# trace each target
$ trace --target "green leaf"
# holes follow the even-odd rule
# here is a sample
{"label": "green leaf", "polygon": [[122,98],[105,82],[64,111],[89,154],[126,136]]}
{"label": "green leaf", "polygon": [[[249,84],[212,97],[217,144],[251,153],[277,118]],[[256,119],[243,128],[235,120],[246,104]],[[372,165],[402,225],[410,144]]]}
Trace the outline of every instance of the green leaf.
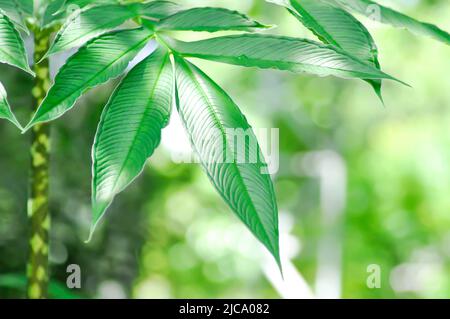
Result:
{"label": "green leaf", "polygon": [[140,28],[140,29],[118,31],[109,33],[93,40],[68,59],[66,63],[60,70],[56,77],[53,85],[31,121],[24,130],[26,130],[37,123],[50,121],[59,117],[72,108],[76,101],[83,93],[89,89],[106,82],[110,79],[120,76],[125,70],[130,62],[145,45],[153,34],[148,30]]}
{"label": "green leaf", "polygon": [[0,12],[0,63],[5,63],[19,68],[29,73],[34,76],[34,74],[29,67],[27,56],[25,49],[24,43],[19,33],[16,29],[14,25],[6,15]]}
{"label": "green leaf", "polygon": [[174,50],[186,57],[193,57],[249,67],[270,68],[295,72],[305,72],[322,76],[332,75],[344,78],[383,79],[397,80],[396,79],[348,54],[344,51],[333,46],[320,44],[311,40],[269,35],[253,34],[245,34],[220,37],[192,42],[185,42],[170,40],[165,40]]}
{"label": "green leaf", "polygon": [[64,17],[64,12],[61,11],[65,3],[65,0],[54,0],[52,1],[48,1],[50,2],[46,5],[43,15],[42,13],[41,23],[41,27],[46,27],[52,24],[52,23],[61,19]]}
{"label": "green leaf", "polygon": [[54,0],[49,3],[46,8],[43,15],[41,25],[43,27],[48,27],[55,23],[63,20],[72,14],[74,14],[78,11],[88,6],[92,7],[95,6],[100,6],[112,4],[117,4],[120,2],[117,0],[98,0],[94,1],[90,0]]}
{"label": "green leaf", "polygon": [[33,16],[34,12],[34,0],[14,0],[18,5],[19,7],[25,14],[29,16]]}
{"label": "green leaf", "polygon": [[366,16],[375,21],[406,29],[416,34],[422,34],[431,37],[448,45],[450,45],[450,34],[447,32],[432,24],[421,22],[413,18],[394,10],[369,0],[325,0],[329,2],[340,5],[345,8]]}
{"label": "green leaf", "polygon": [[68,50],[72,48],[80,46],[92,39],[114,29],[130,19],[136,17],[137,13],[122,5],[106,5],[104,6],[89,7],[86,9],[80,10],[71,15],[57,34],[53,43],[46,56],[48,56],[61,51]]}
{"label": "green leaf", "polygon": [[[87,9],[97,7],[101,7],[109,5],[118,5],[123,4],[117,0],[99,0],[95,1],[85,0],[55,0],[48,5],[43,16],[42,25],[43,27],[47,27],[57,22],[61,21],[83,9]],[[122,10],[128,9],[135,12],[133,18],[137,16],[142,16],[146,18],[159,20],[175,13],[181,9],[179,5],[169,1],[152,1],[145,3],[131,3],[126,5],[122,5]]]}
{"label": "green leaf", "polygon": [[[346,11],[339,7],[317,0],[266,0],[285,7],[304,25],[309,29],[323,42],[341,48],[349,54],[374,67],[380,70],[380,64],[378,60],[378,51],[375,42],[369,32],[359,21]],[[382,101],[381,88],[381,80],[367,80],[372,86]]]}
{"label": "green leaf", "polygon": [[[56,2],[59,2],[59,12],[69,9],[69,7],[73,7],[78,9],[82,9],[88,6],[100,6],[112,4],[117,4],[121,3],[121,0],[66,0],[61,2],[60,0],[56,0]],[[71,13],[70,11],[69,14]]]}
{"label": "green leaf", "polygon": [[108,2],[117,2],[112,0],[103,0],[103,5],[89,6],[75,12],[71,15],[57,34],[53,43],[46,56],[46,57],[55,53],[83,45],[84,43],[121,25],[128,20],[135,18],[143,14],[149,14],[158,17],[174,12],[174,8],[178,6],[170,2],[162,1],[157,1],[153,3],[142,4],[138,3],[133,3],[128,5],[112,4],[108,4]]}
{"label": "green leaf", "polygon": [[[180,57],[176,57],[176,98],[178,111],[189,136],[194,150],[199,157],[200,161],[210,180],[218,192],[233,211],[252,232],[269,250],[280,265],[279,250],[278,212],[273,185],[269,175],[263,173],[266,166],[254,134],[246,119],[232,99],[214,82],[199,69]],[[244,149],[235,148],[235,137],[242,137],[245,145]],[[249,160],[241,160],[248,156]]]}
{"label": "green leaf", "polygon": [[176,30],[181,31],[185,30],[215,32],[225,30],[231,30],[252,31],[256,29],[267,28],[267,26],[261,24],[236,11],[232,11],[224,8],[217,8],[206,7],[202,8],[194,8],[179,12],[162,20],[157,26],[157,29],[162,30]]}
{"label": "green leaf", "polygon": [[0,83],[0,119],[5,119],[9,121],[15,125],[20,129],[22,128],[11,110],[11,109],[7,101],[7,96],[6,91],[3,86],[1,82]]}
{"label": "green leaf", "polygon": [[169,16],[174,14],[179,11],[181,7],[177,4],[173,2],[169,1],[152,1],[145,3],[139,4],[139,14],[144,18],[157,19],[162,19]]}
{"label": "green leaf", "polygon": [[161,139],[161,131],[168,123],[171,111],[174,83],[174,77],[169,55],[165,50],[159,49],[132,69],[115,91],[103,112],[94,143],[93,153],[93,224],[91,232],[91,236],[97,224],[116,195],[124,190],[142,171],[147,160],[158,146]]}
{"label": "green leaf", "polygon": [[18,27],[22,30],[27,31],[27,30],[24,13],[19,4],[17,0],[0,0],[0,12],[2,12]]}

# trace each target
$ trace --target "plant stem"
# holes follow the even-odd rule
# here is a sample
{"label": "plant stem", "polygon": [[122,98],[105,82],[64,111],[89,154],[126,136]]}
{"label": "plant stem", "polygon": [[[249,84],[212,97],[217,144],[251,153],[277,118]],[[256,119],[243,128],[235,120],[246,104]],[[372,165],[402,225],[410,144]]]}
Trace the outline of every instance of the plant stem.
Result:
{"label": "plant stem", "polygon": [[[42,299],[47,297],[47,292],[49,277],[48,263],[50,218],[49,209],[49,177],[50,155],[50,129],[49,124],[40,124],[32,127],[31,138],[31,156],[30,179],[28,205],[28,212],[31,228],[29,246],[29,257],[27,271],[28,282],[27,295],[29,299]],[[32,92],[34,100],[34,109],[35,111],[45,97],[50,85],[49,63],[47,58],[39,64],[35,63],[40,60],[47,51],[49,47],[51,30],[40,30],[37,26],[34,31],[34,41],[35,45],[34,62],[35,60],[34,69],[36,77]]]}

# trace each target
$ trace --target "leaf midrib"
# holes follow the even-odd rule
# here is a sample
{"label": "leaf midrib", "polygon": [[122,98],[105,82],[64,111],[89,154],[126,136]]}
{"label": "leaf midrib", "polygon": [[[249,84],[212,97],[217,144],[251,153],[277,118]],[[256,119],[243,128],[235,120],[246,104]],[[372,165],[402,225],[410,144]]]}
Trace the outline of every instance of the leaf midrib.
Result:
{"label": "leaf midrib", "polygon": [[136,142],[136,138],[140,133],[142,129],[142,124],[144,120],[148,114],[151,110],[150,105],[153,101],[154,103],[153,98],[158,85],[157,85],[165,67],[166,67],[167,59],[168,59],[168,55],[166,54],[163,60],[160,68],[157,74],[157,76],[155,80],[155,85],[154,85],[150,95],[149,100],[147,104],[143,115],[139,123],[139,126],[137,131],[134,135],[133,141],[131,146],[127,152],[127,154],[124,161],[124,164],[122,165],[118,175],[114,182],[113,191],[113,193],[117,194],[116,190],[117,182],[119,181],[125,166],[126,166],[125,163],[127,163],[131,154],[131,151],[134,147]]}
{"label": "leaf midrib", "polygon": [[[302,43],[313,45],[320,49],[327,49],[340,56],[348,58],[354,63],[360,66],[364,66],[373,69],[369,75],[365,72],[349,70],[339,68],[325,67],[303,62],[302,63],[289,61],[284,61],[277,59],[269,60],[262,58],[253,58],[250,60],[260,61],[264,63],[276,63],[294,65],[302,65],[310,67],[334,70],[339,71],[362,75],[367,77],[369,79],[395,79],[380,70],[370,65],[351,55],[339,48],[335,48],[328,44],[321,44],[311,40],[281,36],[265,35],[264,38],[282,40],[292,42],[300,41]],[[195,57],[205,59],[209,56],[215,58],[221,63],[220,58],[223,57],[233,59],[238,57],[235,55],[225,55],[200,53],[178,52],[181,56],[190,57]],[[239,39],[246,40],[247,38],[254,39],[260,39],[263,37],[256,35],[251,35],[243,34],[245,35],[225,36],[222,38],[231,39]],[[181,46],[186,45],[198,44],[199,43],[215,39],[220,39],[220,37],[216,38],[208,39],[192,42],[177,41]],[[275,66],[265,67],[268,68],[280,69]],[[241,63],[236,65],[242,65]],[[372,77],[377,76],[379,77]]]}
{"label": "leaf midrib", "polygon": [[[9,17],[1,13],[1,10],[0,12],[0,18],[1,18],[5,19],[6,23],[14,30],[10,30],[12,34],[13,34],[17,44],[19,45],[19,51],[21,51],[23,50],[20,50],[21,44],[17,35],[15,31],[15,29],[12,23],[9,19]],[[1,51],[13,61],[15,61],[16,65],[22,69],[24,68],[23,61],[18,60],[17,58],[6,51],[2,48],[0,46],[0,51]],[[25,52],[21,52],[22,54]]]}
{"label": "leaf midrib", "polygon": [[[308,63],[301,63],[289,61],[274,60],[258,59],[253,59],[265,63],[273,63],[289,65],[301,65],[314,68],[325,70],[333,70],[347,73],[351,74],[360,75],[361,78],[374,80],[383,79],[392,79],[391,77],[381,71],[380,70],[378,74],[374,73],[369,74],[364,72],[352,70],[330,67],[326,67],[312,64]],[[231,59],[235,58],[235,56],[229,56],[197,53],[191,54],[180,53],[186,57],[190,57],[207,59],[206,56],[219,57],[223,57]],[[275,69],[297,73],[297,71],[286,69],[282,69],[275,66],[264,67],[256,65],[251,65],[251,67],[255,67],[271,69]],[[359,64],[367,66],[366,64],[349,55],[345,55],[348,57],[354,62]],[[221,59],[216,60],[223,63]],[[307,73],[309,71],[301,71]],[[379,77],[372,77],[377,75]],[[243,65],[241,64],[234,64],[237,65]],[[342,55],[342,53],[338,53]]]}

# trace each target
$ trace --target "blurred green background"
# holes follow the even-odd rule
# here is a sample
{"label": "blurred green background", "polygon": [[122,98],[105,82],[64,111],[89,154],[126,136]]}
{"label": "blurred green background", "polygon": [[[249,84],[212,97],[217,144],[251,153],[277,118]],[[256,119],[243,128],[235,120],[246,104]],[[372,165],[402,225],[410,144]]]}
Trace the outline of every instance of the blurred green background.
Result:
{"label": "blurred green background", "polygon": [[[164,135],[163,143],[139,179],[115,201],[91,243],[85,244],[88,235],[90,218],[90,184],[91,146],[102,109],[117,80],[88,93],[73,110],[53,124],[51,201],[52,221],[51,244],[51,296],[57,298],[269,298],[292,297],[393,298],[450,298],[450,48],[444,44],[400,30],[380,25],[362,18],[371,31],[379,47],[382,67],[388,73],[409,83],[413,89],[391,82],[384,82],[384,108],[369,86],[361,81],[288,74],[276,71],[249,69],[195,60],[206,72],[230,93],[255,128],[280,128],[280,168],[274,178],[280,210],[281,240],[286,280],[282,282],[272,260],[221,200],[198,165],[174,163],[174,155],[190,149],[175,117]],[[23,136],[11,125],[3,120],[0,124],[0,298],[23,297],[27,246],[27,224],[26,209],[29,136]],[[283,9],[260,1],[209,1],[180,1],[187,5],[214,5],[240,10],[265,23],[278,25],[267,32],[314,38],[311,34]],[[9,100],[22,124],[30,117],[32,80],[27,75],[5,65],[0,65],[0,77],[8,92]],[[450,5],[448,0],[393,0],[381,1],[424,21],[430,21],[450,31]],[[82,289],[65,289],[68,264],[79,264],[82,272]],[[371,264],[380,274],[380,288],[373,288],[367,284]],[[176,35],[187,39],[209,36],[184,33]]]}

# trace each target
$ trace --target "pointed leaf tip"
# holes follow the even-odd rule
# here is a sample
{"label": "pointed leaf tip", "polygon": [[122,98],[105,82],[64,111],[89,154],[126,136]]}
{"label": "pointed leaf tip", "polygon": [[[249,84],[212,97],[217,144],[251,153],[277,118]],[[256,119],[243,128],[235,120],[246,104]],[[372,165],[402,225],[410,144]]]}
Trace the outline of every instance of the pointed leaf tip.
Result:
{"label": "pointed leaf tip", "polygon": [[6,91],[3,86],[1,82],[0,84],[0,119],[5,119],[7,120],[21,130],[22,128],[21,124],[18,121],[11,109],[10,105],[8,104]]}
{"label": "pointed leaf tip", "polygon": [[415,34],[424,35],[432,38],[445,44],[450,45],[450,34],[446,31],[433,24],[422,22],[402,13],[385,6],[383,6],[374,1],[368,0],[353,0],[349,1],[337,0],[322,0],[341,7],[349,11],[352,11],[366,16],[372,20],[399,28],[403,28]]}

